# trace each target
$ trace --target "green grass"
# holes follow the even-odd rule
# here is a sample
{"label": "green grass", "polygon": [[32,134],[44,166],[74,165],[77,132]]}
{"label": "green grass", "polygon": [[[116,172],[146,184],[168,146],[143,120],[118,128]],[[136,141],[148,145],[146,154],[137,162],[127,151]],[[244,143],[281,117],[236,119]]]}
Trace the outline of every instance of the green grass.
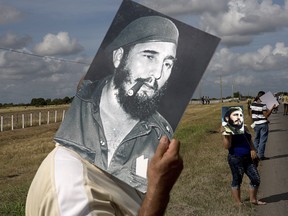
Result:
{"label": "green grass", "polygon": [[25,209],[25,204],[24,200],[26,199],[26,195],[29,187],[30,185],[26,183],[26,185],[15,186],[13,185],[4,185],[7,187],[2,191],[1,192],[1,200],[3,200],[0,205],[1,209],[0,211],[1,215],[14,216],[24,215]]}
{"label": "green grass", "polygon": [[25,215],[25,201],[29,187],[37,169],[42,161],[53,148],[54,145],[53,140],[53,136],[60,124],[52,124],[50,125],[44,125],[40,127],[33,127],[11,131],[0,132],[0,168],[1,166],[0,175],[0,216],[9,216],[14,215],[20,216]]}
{"label": "green grass", "polygon": [[[184,160],[184,169],[171,193],[171,199],[166,212],[166,216],[189,216],[226,216],[230,215],[249,216],[255,215],[255,207],[248,205],[240,209],[235,207],[230,192],[231,175],[227,162],[227,151],[223,147],[221,134],[219,132],[220,126],[221,106],[225,104],[211,104],[209,105],[189,105],[176,131],[175,136],[181,143],[181,154]],[[0,132],[0,216],[16,215],[19,216],[25,215],[25,202],[29,186],[41,162],[45,157],[54,147],[53,137],[59,125],[59,124],[44,125],[39,127],[29,128]],[[242,195],[244,200],[248,198],[248,180],[244,179],[242,191]],[[224,105],[233,105],[229,103]]]}

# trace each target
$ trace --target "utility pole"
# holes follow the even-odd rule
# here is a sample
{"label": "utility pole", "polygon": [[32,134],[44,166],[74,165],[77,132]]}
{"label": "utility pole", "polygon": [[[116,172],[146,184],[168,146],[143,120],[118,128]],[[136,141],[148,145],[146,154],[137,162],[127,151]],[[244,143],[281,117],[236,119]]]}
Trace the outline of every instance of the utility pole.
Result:
{"label": "utility pole", "polygon": [[199,97],[201,100],[202,96],[202,81],[200,79],[199,86]]}
{"label": "utility pole", "polygon": [[221,103],[223,103],[222,94],[222,76],[220,74],[220,91]]}

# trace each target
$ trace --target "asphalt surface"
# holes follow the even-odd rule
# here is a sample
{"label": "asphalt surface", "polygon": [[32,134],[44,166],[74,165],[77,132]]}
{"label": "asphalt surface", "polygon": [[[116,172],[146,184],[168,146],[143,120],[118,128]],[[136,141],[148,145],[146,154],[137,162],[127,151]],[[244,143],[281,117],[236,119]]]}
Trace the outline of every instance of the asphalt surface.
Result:
{"label": "asphalt surface", "polygon": [[288,115],[283,116],[283,106],[281,103],[279,106],[279,111],[275,114],[271,114],[269,118],[270,123],[269,126],[269,134],[268,141],[266,145],[265,156],[270,158],[269,160],[261,161],[259,167],[260,174],[261,180],[261,184],[259,189],[258,198],[263,201],[267,202],[267,205],[263,206],[257,206],[257,216],[288,216]]}

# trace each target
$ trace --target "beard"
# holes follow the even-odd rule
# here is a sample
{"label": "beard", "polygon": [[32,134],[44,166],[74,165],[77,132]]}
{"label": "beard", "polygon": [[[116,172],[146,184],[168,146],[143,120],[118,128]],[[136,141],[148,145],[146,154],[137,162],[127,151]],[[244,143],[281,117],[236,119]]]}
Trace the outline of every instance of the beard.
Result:
{"label": "beard", "polygon": [[[146,94],[140,94],[136,92],[134,95],[130,96],[127,95],[127,90],[124,89],[124,83],[130,82],[130,71],[125,68],[125,64],[123,63],[116,69],[113,82],[114,80],[115,89],[118,90],[118,94],[116,96],[119,103],[126,113],[128,113],[133,119],[138,120],[146,120],[157,111],[162,97],[167,87],[167,81],[159,90],[157,83],[154,86],[155,92],[153,96],[149,98]],[[140,78],[135,81],[140,81],[145,82],[144,79]],[[121,62],[126,62],[125,59]]]}
{"label": "beard", "polygon": [[229,124],[233,126],[235,129],[240,130],[243,126],[243,122],[240,123],[242,124],[236,124],[232,121],[234,120],[229,119]]}

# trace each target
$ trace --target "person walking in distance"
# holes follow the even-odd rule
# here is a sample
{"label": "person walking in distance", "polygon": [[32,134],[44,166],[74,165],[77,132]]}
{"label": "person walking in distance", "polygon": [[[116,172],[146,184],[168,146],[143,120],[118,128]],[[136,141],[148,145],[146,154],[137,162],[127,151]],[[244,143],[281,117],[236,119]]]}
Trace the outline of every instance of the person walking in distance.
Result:
{"label": "person walking in distance", "polygon": [[288,115],[288,97],[287,93],[285,93],[282,99],[282,101],[284,109],[283,115]]}

